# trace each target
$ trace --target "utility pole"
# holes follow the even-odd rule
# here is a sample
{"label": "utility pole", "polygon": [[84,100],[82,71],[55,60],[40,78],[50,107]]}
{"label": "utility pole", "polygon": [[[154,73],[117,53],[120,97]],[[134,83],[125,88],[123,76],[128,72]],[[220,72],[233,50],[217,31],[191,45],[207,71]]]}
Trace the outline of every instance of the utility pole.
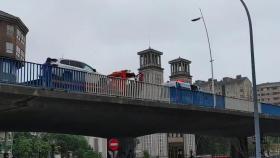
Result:
{"label": "utility pole", "polygon": [[211,86],[213,97],[213,106],[215,109],[216,105],[216,97],[215,92],[214,77],[213,63],[214,61],[212,55],[212,51],[210,41],[209,35],[207,27],[204,16],[203,15],[202,10],[199,8],[201,15],[201,17],[194,19],[190,20],[193,22],[197,21],[201,19],[202,19],[204,26],[207,38],[209,50],[210,55],[211,69],[211,82],[212,82]]}
{"label": "utility pole", "polygon": [[261,158],[261,153],[260,136],[260,127],[259,118],[258,105],[257,94],[256,81],[255,64],[254,50],[253,33],[252,23],[250,13],[248,8],[244,1],[245,0],[240,0],[242,4],[245,9],[247,16],[249,24],[250,38],[251,57],[251,59],[252,74],[253,88],[253,92],[254,110],[254,122],[255,132],[256,144],[255,142],[256,148],[256,158]]}

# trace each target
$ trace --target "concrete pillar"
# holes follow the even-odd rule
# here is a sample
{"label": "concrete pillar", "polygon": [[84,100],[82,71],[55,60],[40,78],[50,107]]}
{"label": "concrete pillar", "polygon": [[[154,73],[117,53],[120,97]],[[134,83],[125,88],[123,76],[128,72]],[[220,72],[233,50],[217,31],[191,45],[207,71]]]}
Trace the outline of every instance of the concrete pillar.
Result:
{"label": "concrete pillar", "polygon": [[248,147],[248,142],[247,137],[242,137],[244,138],[232,138],[231,141],[231,158],[249,158]]}

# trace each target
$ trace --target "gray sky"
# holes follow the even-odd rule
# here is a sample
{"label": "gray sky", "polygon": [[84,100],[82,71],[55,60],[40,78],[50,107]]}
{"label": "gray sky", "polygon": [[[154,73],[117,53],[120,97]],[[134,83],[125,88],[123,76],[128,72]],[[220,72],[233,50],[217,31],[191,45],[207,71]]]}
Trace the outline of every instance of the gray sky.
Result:
{"label": "gray sky", "polygon": [[[136,72],[139,65],[138,51],[148,48],[150,39],[152,48],[163,52],[162,63],[165,70],[165,80],[168,80],[170,69],[168,61],[180,56],[192,61],[191,72],[195,79],[206,80],[211,77],[208,46],[202,21],[191,23],[190,19],[200,16],[198,7],[202,8],[208,27],[213,49],[215,77],[219,79],[226,76],[234,77],[239,74],[251,78],[249,39],[247,18],[239,0],[132,0],[82,0],[78,1],[68,0],[0,0],[0,9],[21,18],[28,27],[30,31],[27,38],[27,60],[42,63],[48,57],[63,57],[83,61],[91,65],[104,74],[108,74],[116,70],[125,69],[130,69]],[[280,57],[280,22],[279,18],[280,12],[280,0],[245,0],[251,11],[255,36],[255,50],[257,79],[257,83],[280,81],[279,61]]]}

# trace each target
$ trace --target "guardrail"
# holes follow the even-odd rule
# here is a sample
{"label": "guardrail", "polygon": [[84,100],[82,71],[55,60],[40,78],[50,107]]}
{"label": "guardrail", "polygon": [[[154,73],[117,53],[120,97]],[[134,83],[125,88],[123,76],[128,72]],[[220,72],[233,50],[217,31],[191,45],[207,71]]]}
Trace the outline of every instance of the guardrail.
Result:
{"label": "guardrail", "polygon": [[[15,84],[34,87],[39,87],[49,89],[58,89],[70,92],[76,92],[107,96],[116,96],[142,100],[150,100],[185,105],[192,105],[210,108],[214,108],[213,103],[213,98],[212,94],[199,91],[194,91],[177,87],[167,87],[167,86],[141,82],[110,77],[103,75],[68,69],[61,68],[44,64],[39,64],[30,62],[20,61],[4,58],[0,58],[0,82],[3,83]],[[216,99],[216,108],[242,111],[253,112],[253,103],[250,101],[226,97],[217,95]],[[269,104],[260,103],[258,112],[269,115],[280,116],[280,106]]]}
{"label": "guardrail", "polygon": [[148,83],[140,82],[132,80],[127,80],[118,78],[108,77],[107,76],[98,74],[56,67],[50,65],[44,64],[40,64],[22,61],[20,61],[4,58],[0,58],[0,82],[23,85],[27,86],[40,87],[50,89],[59,89],[67,91],[77,92],[88,93],[99,95],[118,96],[139,99],[161,101],[166,102],[170,101],[169,87]]}

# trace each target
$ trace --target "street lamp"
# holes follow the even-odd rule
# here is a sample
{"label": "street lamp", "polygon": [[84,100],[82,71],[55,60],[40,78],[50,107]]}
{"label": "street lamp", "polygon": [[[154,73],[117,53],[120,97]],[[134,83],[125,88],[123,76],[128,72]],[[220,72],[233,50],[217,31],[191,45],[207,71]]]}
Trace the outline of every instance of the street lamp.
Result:
{"label": "street lamp", "polygon": [[210,42],[209,35],[205,20],[201,9],[199,8],[201,15],[202,16],[191,20],[193,22],[195,22],[201,19],[203,20],[204,27],[206,32],[207,38],[209,49],[210,56],[211,68],[211,72],[212,78],[211,76],[212,84],[212,91],[214,103],[214,109],[216,106],[216,97],[215,93],[214,78],[213,65],[213,61],[214,61],[212,57],[212,52]]}
{"label": "street lamp", "polygon": [[243,0],[240,0],[244,8],[245,8],[248,19],[249,24],[250,38],[251,56],[252,77],[253,83],[253,91],[254,109],[254,125],[255,129],[256,147],[256,158],[261,158],[261,152],[260,137],[260,133],[259,116],[258,108],[257,93],[256,82],[255,65],[254,50],[253,33],[251,17],[247,6]]}

